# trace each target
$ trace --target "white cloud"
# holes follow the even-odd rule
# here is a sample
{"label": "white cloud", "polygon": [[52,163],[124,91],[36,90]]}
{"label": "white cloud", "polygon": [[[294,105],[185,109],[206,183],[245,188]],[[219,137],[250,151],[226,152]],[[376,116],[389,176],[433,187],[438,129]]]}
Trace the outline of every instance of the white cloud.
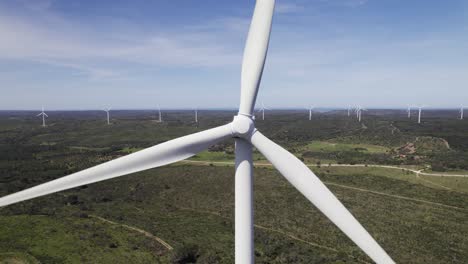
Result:
{"label": "white cloud", "polygon": [[[41,18],[16,16],[5,14],[0,15],[0,59],[12,59],[27,60],[61,66],[82,71],[88,71],[91,75],[104,77],[114,75],[118,69],[106,69],[96,65],[106,61],[108,66],[115,62],[154,66],[158,65],[182,67],[211,67],[228,66],[240,61],[240,51],[222,39],[231,32],[244,29],[245,25],[243,19],[229,18],[222,22],[224,33],[214,32],[199,28],[173,29],[169,32],[158,30],[136,34],[132,32],[112,32],[108,34],[71,22],[59,17],[55,14],[50,14],[50,24],[42,7],[41,9]],[[113,36],[119,35],[118,40]]]}

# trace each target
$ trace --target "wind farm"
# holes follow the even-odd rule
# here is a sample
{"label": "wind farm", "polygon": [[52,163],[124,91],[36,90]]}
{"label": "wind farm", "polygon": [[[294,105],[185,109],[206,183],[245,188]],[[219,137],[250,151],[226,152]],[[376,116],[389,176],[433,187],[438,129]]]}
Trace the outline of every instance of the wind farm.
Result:
{"label": "wind farm", "polygon": [[[286,5],[275,0],[258,0],[253,3],[227,3],[217,6],[215,20],[206,23],[207,13],[191,16],[206,3],[187,3],[187,11],[176,4],[178,22],[165,13],[147,20],[145,11],[155,12],[165,6],[148,5],[130,12],[118,2],[115,9],[102,11],[98,4],[85,20],[75,17],[81,23],[89,22],[89,27],[77,26],[74,34],[90,36],[82,47],[78,38],[72,38],[74,54],[56,46],[64,42],[44,42],[36,54],[22,52],[21,61],[31,55],[36,62],[51,44],[58,52],[42,61],[54,64],[40,73],[68,74],[62,68],[91,72],[85,83],[64,83],[62,77],[50,80],[41,77],[35,82],[39,86],[59,85],[68,93],[44,97],[47,113],[6,106],[0,113],[0,263],[284,263],[468,263],[467,243],[468,191],[468,127],[459,98],[421,93],[422,82],[411,82],[417,101],[411,97],[411,89],[396,92],[406,78],[421,78],[416,74],[389,74],[378,68],[355,72],[349,77],[344,72],[373,62],[357,58],[365,54],[363,50],[334,52],[330,43],[313,53],[304,47],[289,50],[286,44],[305,28],[291,28],[290,18],[308,19],[309,6]],[[114,46],[97,45],[99,53],[86,50],[94,42],[92,34],[101,19],[129,17],[133,11],[137,14],[132,23],[142,20],[157,28],[148,39],[137,39],[148,27],[114,20],[106,30],[122,24],[126,34],[101,34],[96,38],[104,42],[110,39],[121,44]],[[28,6],[26,14],[57,12],[54,24],[70,16],[66,3]],[[333,37],[331,28],[308,27],[321,42]],[[335,6],[326,1],[326,10],[362,10],[368,3]],[[15,97],[13,89],[7,98],[16,98],[15,104],[31,104],[26,96]],[[242,56],[230,56],[240,48],[228,44],[242,42]],[[76,100],[89,107],[78,110],[69,108]],[[108,108],[102,109],[99,93],[105,94]],[[429,70],[422,75],[427,79],[441,77]],[[69,74],[68,79],[78,82],[84,74]],[[113,71],[106,70],[108,65],[129,65]],[[396,45],[403,51],[419,44]],[[293,69],[292,57],[305,71]],[[172,86],[168,87],[167,75],[176,78]],[[245,12],[241,20],[232,18],[237,12]],[[336,60],[353,62],[348,65],[335,65]],[[387,68],[395,59],[383,60]],[[75,16],[84,10],[75,5]],[[231,67],[236,67],[238,74],[232,77]],[[305,63],[296,59],[310,55]],[[380,90],[379,85],[397,88]],[[334,67],[333,75],[323,69]],[[75,59],[82,56],[91,56],[89,60]],[[324,80],[335,79],[334,86]],[[419,107],[405,102],[420,102]],[[224,11],[228,19],[219,18]],[[346,40],[348,46],[357,40]],[[143,48],[151,52],[141,54]]]}

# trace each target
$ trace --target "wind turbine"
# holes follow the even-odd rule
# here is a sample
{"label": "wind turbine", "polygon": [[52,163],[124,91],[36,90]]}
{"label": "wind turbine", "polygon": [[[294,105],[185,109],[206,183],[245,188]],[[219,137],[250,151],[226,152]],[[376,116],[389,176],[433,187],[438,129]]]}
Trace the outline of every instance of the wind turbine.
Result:
{"label": "wind turbine", "polygon": [[44,111],[44,107],[42,105],[42,112],[37,115],[38,116],[42,116],[42,127],[46,127],[45,118],[45,117],[49,117],[48,116]]}
{"label": "wind turbine", "polygon": [[362,106],[357,106],[356,109],[356,115],[359,123],[360,121],[361,123],[362,111],[367,111],[367,109],[360,107]]}
{"label": "wind turbine", "polygon": [[107,125],[110,125],[110,112],[111,108],[109,107],[110,108],[106,108],[102,110],[105,111],[107,115]]}
{"label": "wind turbine", "polygon": [[262,112],[262,120],[265,120],[265,110],[270,110],[270,109],[265,107],[262,101],[261,106],[261,107],[258,111],[258,112]]}
{"label": "wind turbine", "polygon": [[195,111],[195,122],[198,123],[198,110],[196,107],[194,111]]}
{"label": "wind turbine", "polygon": [[407,112],[408,118],[411,118],[411,106],[408,105],[407,108]]}
{"label": "wind turbine", "polygon": [[253,116],[254,107],[266,58],[275,1],[271,0],[257,0],[250,28],[244,53],[241,75],[241,91],[239,111],[231,123],[169,141],[61,178],[0,198],[0,207],[56,192],[145,170],[169,164],[183,160],[196,154],[223,140],[230,138],[235,138],[236,171],[235,176],[235,254],[236,264],[254,264],[253,185],[253,162],[252,151],[255,146],[279,171],[282,175],[355,243],[375,262],[381,264],[391,264],[395,263],[371,236],[312,171],[296,157],[269,139],[256,129]]}
{"label": "wind turbine", "polygon": [[421,122],[421,120],[422,110],[423,106],[418,106],[418,124],[422,123]]}
{"label": "wind turbine", "polygon": [[158,105],[158,122],[161,123],[162,121],[162,116],[160,107]]}
{"label": "wind turbine", "polygon": [[367,111],[367,109],[363,108],[360,107],[359,112],[359,122],[361,122],[362,112],[363,111]]}
{"label": "wind turbine", "polygon": [[460,120],[463,120],[464,116],[464,108],[463,104],[460,108]]}
{"label": "wind turbine", "polygon": [[309,110],[309,122],[312,118],[312,111],[314,108],[314,106],[310,106],[310,107],[305,109]]}
{"label": "wind turbine", "polygon": [[347,111],[348,118],[350,116],[351,108],[351,106],[348,106]]}

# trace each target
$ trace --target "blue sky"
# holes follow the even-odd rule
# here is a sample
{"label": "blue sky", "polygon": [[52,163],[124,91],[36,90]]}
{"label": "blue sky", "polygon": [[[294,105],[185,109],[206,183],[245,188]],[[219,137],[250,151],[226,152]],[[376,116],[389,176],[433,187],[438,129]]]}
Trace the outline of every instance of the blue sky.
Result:
{"label": "blue sky", "polygon": [[[131,109],[152,108],[159,105],[163,108],[234,108],[238,106],[242,53],[254,4],[254,0],[136,0],[132,1],[20,0],[0,0],[0,109],[38,109],[43,105],[48,109],[99,109],[106,106]],[[358,104],[367,107],[403,107],[409,104],[422,104],[432,107],[457,107],[461,104],[468,105],[468,1],[452,0],[400,1],[396,0],[277,0],[270,48],[259,96],[267,107],[303,107],[309,105],[324,107],[337,107]]]}

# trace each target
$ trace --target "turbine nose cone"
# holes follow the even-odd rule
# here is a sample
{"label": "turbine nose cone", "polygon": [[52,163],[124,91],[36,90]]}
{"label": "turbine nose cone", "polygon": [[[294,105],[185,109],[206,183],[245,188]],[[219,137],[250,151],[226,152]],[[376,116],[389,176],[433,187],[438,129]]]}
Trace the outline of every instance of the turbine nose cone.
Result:
{"label": "turbine nose cone", "polygon": [[243,115],[237,115],[236,117],[235,115],[233,122],[231,123],[232,125],[232,132],[234,136],[239,137],[245,137],[251,134],[255,128],[254,124],[253,119]]}

